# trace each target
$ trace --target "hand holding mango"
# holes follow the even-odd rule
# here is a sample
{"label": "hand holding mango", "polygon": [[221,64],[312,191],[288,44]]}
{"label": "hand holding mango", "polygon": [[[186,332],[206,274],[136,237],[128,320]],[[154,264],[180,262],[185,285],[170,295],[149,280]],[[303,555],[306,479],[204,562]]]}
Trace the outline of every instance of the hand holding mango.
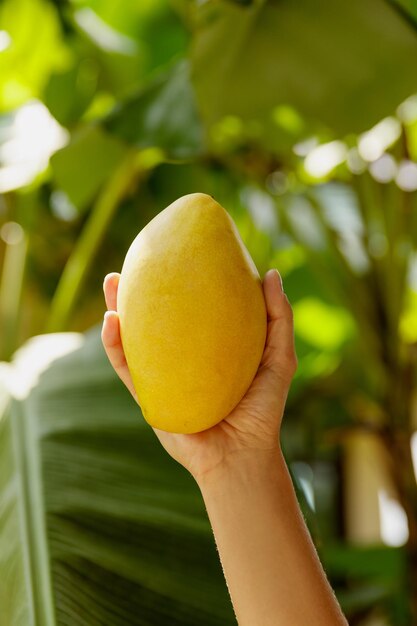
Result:
{"label": "hand holding mango", "polygon": [[279,429],[288,391],[296,366],[291,308],[283,290],[277,270],[269,270],[262,281],[231,219],[223,208],[207,195],[193,194],[179,199],[162,212],[141,231],[129,250],[121,274],[113,273],[106,276],[104,287],[107,309],[102,331],[102,340],[111,364],[138,403],[165,449],[197,479],[227,458],[236,458],[236,453],[263,455],[279,448]]}

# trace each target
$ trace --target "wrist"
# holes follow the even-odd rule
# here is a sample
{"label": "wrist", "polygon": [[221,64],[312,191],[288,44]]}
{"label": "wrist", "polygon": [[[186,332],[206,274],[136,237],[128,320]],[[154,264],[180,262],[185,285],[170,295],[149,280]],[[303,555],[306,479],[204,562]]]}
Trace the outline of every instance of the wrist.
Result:
{"label": "wrist", "polygon": [[263,482],[265,479],[270,480],[271,476],[282,469],[286,470],[286,465],[280,445],[278,443],[274,448],[262,450],[247,449],[230,452],[223,461],[208,471],[194,477],[202,493],[208,490],[213,486],[223,485],[227,489],[229,485],[232,486],[238,483],[245,485],[254,484],[258,482]]}

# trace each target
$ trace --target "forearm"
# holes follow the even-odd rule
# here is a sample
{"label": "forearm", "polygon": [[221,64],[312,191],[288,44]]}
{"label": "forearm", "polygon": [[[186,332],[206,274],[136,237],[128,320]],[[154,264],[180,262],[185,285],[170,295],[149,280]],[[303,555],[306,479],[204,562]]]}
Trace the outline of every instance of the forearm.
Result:
{"label": "forearm", "polygon": [[346,622],[328,583],[301,515],[287,468],[281,453],[277,448],[276,452],[263,456],[231,459],[227,468],[216,470],[198,480],[213,530],[229,591],[239,626],[345,626]]}

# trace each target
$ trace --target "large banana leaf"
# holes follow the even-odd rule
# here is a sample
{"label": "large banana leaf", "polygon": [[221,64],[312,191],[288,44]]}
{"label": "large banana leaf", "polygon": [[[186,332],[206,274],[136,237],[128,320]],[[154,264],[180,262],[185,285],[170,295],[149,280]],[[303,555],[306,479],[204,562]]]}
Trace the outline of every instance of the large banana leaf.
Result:
{"label": "large banana leaf", "polygon": [[417,39],[415,27],[387,0],[353,0],[335,3],[331,0],[256,0],[252,3],[234,3],[223,0],[208,0],[197,3],[196,24],[193,35],[193,79],[202,115],[209,124],[217,122],[225,116],[237,116],[250,123],[271,144],[271,132],[279,149],[284,138],[278,130],[305,133],[303,117],[314,124],[323,125],[342,135],[365,130],[387,115],[392,114],[399,103],[417,89],[416,75],[410,68],[417,55]]}
{"label": "large banana leaf", "polygon": [[[0,370],[0,603],[0,626],[34,626],[223,625],[236,624],[201,496],[196,485],[187,472],[166,454],[130,396],[115,376],[104,355],[97,331],[93,330],[85,336],[74,334],[45,335],[31,340],[11,366],[3,364]],[[49,364],[27,396],[18,400],[29,372],[38,369],[51,352],[59,354],[64,339],[66,355]]]}

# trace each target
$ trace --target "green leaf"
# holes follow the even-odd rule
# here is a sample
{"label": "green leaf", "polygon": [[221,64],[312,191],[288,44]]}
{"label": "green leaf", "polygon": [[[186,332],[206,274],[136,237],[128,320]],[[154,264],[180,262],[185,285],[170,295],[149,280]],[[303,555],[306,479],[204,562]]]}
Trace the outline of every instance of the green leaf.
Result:
{"label": "green leaf", "polygon": [[415,32],[396,10],[383,0],[373,0],[365,3],[360,0],[335,5],[331,0],[302,0],[298,2],[270,0],[259,1],[249,8],[243,8],[228,2],[211,0],[200,5],[198,9],[193,44],[193,80],[204,119],[211,125],[227,115],[237,116],[247,122],[260,124],[259,134],[266,141],[271,130],[282,122],[279,107],[285,106],[294,120],[299,113],[315,125],[324,125],[340,134],[363,131],[392,112],[399,103],[417,89],[417,77],[409,69],[409,63],[417,54],[417,37]]}
{"label": "green leaf", "polygon": [[[4,499],[10,492],[23,524],[8,525],[8,552],[1,551],[0,578],[3,594],[9,596],[9,602],[2,606],[1,625],[72,626],[167,626],[210,626],[236,624],[201,495],[191,476],[164,451],[129,394],[115,375],[104,354],[97,329],[84,336],[70,333],[41,336],[31,341],[12,368],[23,396],[22,384],[31,369],[33,389],[23,400],[13,402],[11,409],[0,422],[1,504],[0,528],[7,524]],[[7,573],[21,562],[24,552],[27,576],[17,578],[19,593],[13,591],[13,579]],[[51,622],[45,619],[48,597],[54,610]],[[31,618],[19,623],[12,620],[20,611]],[[26,465],[13,472],[17,459],[24,459]],[[36,380],[40,362],[46,371]],[[66,352],[65,356],[47,365],[48,361]],[[4,433],[12,426],[13,434]]]}
{"label": "green leaf", "polygon": [[167,2],[167,0],[143,0],[139,3],[135,0],[125,0],[122,9],[116,8],[113,0],[73,0],[71,4],[76,8],[85,7],[93,11],[107,25],[118,32],[128,36],[136,42],[141,66],[141,74],[136,78],[141,79],[144,75],[148,76],[150,72],[169,63],[175,55],[186,54],[189,35],[185,25],[176,13],[176,3]]}
{"label": "green leaf", "polygon": [[405,294],[405,306],[400,321],[400,332],[403,340],[407,343],[412,344],[417,342],[417,292],[410,289],[408,289]]}
{"label": "green leaf", "polygon": [[[32,423],[26,430],[22,430],[20,414],[13,411],[16,403],[12,402],[0,414],[0,484],[1,488],[0,509],[0,579],[2,583],[0,587],[0,595],[2,602],[1,624],[5,626],[11,624],[42,624],[52,626],[52,599],[47,566],[47,555],[42,531],[43,523],[36,457],[36,450],[28,445]],[[11,366],[2,363],[3,385],[8,383],[10,396],[13,388],[17,390],[16,382],[19,378]]]}
{"label": "green leaf", "polygon": [[383,546],[360,546],[337,544],[330,544],[323,549],[322,556],[326,568],[334,575],[353,577],[360,579],[369,579],[383,581],[400,581],[405,574],[405,551],[401,548],[394,548]]}
{"label": "green leaf", "polygon": [[26,626],[31,623],[29,606],[30,600],[30,590],[25,583],[24,560],[24,553],[18,530],[20,525],[19,506],[19,487],[17,479],[18,475],[17,465],[14,453],[10,415],[10,393],[6,386],[9,365],[0,363],[0,508],[0,607],[1,605],[0,622],[1,626],[12,624],[16,626]]}
{"label": "green leaf", "polygon": [[110,136],[101,130],[99,126],[84,127],[85,128],[74,136],[70,144],[52,156],[51,163],[55,184],[67,195],[70,200],[78,209],[83,210],[94,198],[100,188],[121,161],[127,152],[127,148],[117,138]]}
{"label": "green leaf", "polygon": [[348,617],[354,617],[355,613],[379,607],[383,607],[389,623],[401,625],[409,624],[410,620],[406,578],[407,574],[407,556],[404,548],[395,548],[384,546],[359,546],[343,544],[334,544],[328,543],[321,552],[321,557],[327,573],[334,579],[346,579],[350,582],[347,587],[340,589],[337,594],[342,607]]}
{"label": "green leaf", "polygon": [[203,151],[203,131],[197,110],[194,93],[189,78],[189,72],[188,63],[180,62],[168,71],[161,74],[136,96],[119,106],[116,111],[111,114],[105,123],[105,127],[108,131],[141,148],[151,147],[161,149],[168,159],[186,159],[200,155]]}
{"label": "green leaf", "polygon": [[255,0],[228,0],[238,5],[245,6],[251,6],[253,3],[254,5]]}
{"label": "green leaf", "polygon": [[348,616],[355,612],[360,612],[366,610],[371,610],[376,606],[382,606],[382,603],[392,596],[392,590],[383,585],[368,585],[364,586],[363,584],[355,588],[344,591],[339,593],[338,599],[344,612]]}
{"label": "green leaf", "polygon": [[80,40],[89,51],[89,57],[95,61],[99,70],[97,77],[99,81],[99,88],[109,91],[117,97],[124,97],[132,92],[137,87],[142,71],[142,61],[139,46],[135,40],[117,31],[104,21],[88,6],[73,12],[73,25],[77,32]]}
{"label": "green leaf", "polygon": [[415,0],[389,0],[393,5],[398,7],[398,10],[403,12],[404,16],[408,17],[413,24],[417,26],[417,5]]}
{"label": "green leaf", "polygon": [[10,110],[19,106],[32,97],[38,97],[52,72],[65,68],[71,60],[71,54],[62,41],[59,20],[55,9],[50,2],[42,0],[7,0],[0,5],[0,30],[2,34],[2,42],[0,54],[0,110]]}
{"label": "green leaf", "polygon": [[296,332],[302,339],[310,344],[324,351],[336,351],[351,338],[354,331],[354,326],[352,318],[345,309],[338,307],[332,307],[316,298],[302,298],[295,303],[293,307],[294,311],[294,320]]}
{"label": "green leaf", "polygon": [[93,58],[82,58],[76,60],[71,66],[62,72],[52,74],[43,94],[43,101],[51,113],[59,123],[68,126],[78,120],[91,103],[97,91],[97,82],[99,71],[98,65]]}

